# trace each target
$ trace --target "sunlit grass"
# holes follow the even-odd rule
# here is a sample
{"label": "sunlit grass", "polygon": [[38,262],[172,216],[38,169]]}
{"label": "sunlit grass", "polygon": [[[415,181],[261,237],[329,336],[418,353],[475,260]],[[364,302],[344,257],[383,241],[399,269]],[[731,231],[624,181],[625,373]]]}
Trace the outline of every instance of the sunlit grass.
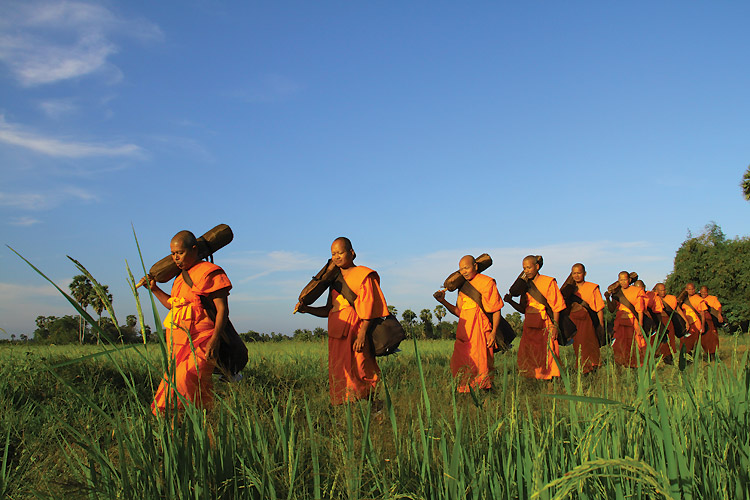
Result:
{"label": "sunlit grass", "polygon": [[750,374],[747,337],[722,336],[718,362],[706,363],[698,356],[682,370],[652,358],[640,369],[625,369],[613,364],[610,348],[604,348],[604,366],[592,375],[578,374],[572,349],[562,348],[563,378],[553,383],[527,380],[517,375],[515,350],[496,358],[495,388],[477,393],[457,395],[450,376],[451,341],[404,341],[400,353],[380,360],[384,380],[379,395],[387,403],[383,414],[373,414],[367,402],[332,408],[328,400],[326,342],[250,343],[250,359],[239,384],[216,384],[217,402],[209,413],[190,407],[177,418],[153,417],[150,400],[167,362],[163,345],[35,346],[17,344],[0,348],[0,402],[6,410],[0,414],[0,494],[12,498],[287,498],[657,498],[745,498],[750,496]]}

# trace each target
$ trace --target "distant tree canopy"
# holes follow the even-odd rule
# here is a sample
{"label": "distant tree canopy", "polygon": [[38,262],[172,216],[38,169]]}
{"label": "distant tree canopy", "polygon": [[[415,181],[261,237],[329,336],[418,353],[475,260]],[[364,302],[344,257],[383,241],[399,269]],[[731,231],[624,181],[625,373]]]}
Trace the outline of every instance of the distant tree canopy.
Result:
{"label": "distant tree canopy", "polygon": [[750,166],[748,166],[747,170],[746,170],[741,183],[741,187],[743,192],[744,198],[748,201],[750,201]]}
{"label": "distant tree canopy", "polygon": [[713,222],[705,226],[701,234],[694,238],[690,233],[677,251],[674,260],[674,268],[667,278],[666,285],[670,293],[679,294],[689,282],[695,283],[696,288],[704,285],[708,287],[711,294],[717,296],[723,307],[723,311],[730,331],[742,330],[747,331],[750,318],[750,237],[727,239],[719,226]]}

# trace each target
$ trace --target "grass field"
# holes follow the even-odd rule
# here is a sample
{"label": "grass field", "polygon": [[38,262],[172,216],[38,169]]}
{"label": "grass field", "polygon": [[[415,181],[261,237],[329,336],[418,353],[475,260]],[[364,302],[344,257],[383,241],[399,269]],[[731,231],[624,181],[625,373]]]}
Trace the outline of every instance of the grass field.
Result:
{"label": "grass field", "polygon": [[384,378],[381,395],[386,401],[385,417],[373,418],[366,402],[334,408],[328,404],[326,344],[292,342],[252,344],[243,380],[235,384],[216,383],[218,400],[213,412],[187,411],[180,424],[151,417],[149,404],[161,370],[159,346],[143,346],[96,356],[107,348],[9,345],[0,350],[0,498],[187,498],[204,499],[229,498],[750,498],[750,397],[749,338],[722,336],[718,363],[697,361],[681,369],[652,362],[638,370],[626,370],[613,365],[610,348],[604,348],[606,365],[593,375],[578,376],[571,349],[563,349],[562,360],[568,367],[563,379],[553,384],[524,380],[516,374],[515,351],[496,358],[495,389],[475,395],[457,395],[451,385],[449,366],[452,341],[404,341],[402,353],[380,360]]}

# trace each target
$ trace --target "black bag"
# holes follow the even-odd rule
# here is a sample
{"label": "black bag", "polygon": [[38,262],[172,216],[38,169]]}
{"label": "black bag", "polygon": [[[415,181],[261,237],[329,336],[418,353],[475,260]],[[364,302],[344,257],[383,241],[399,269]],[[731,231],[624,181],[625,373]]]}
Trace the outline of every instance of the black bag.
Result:
{"label": "black bag", "polygon": [[[517,335],[512,326],[501,314],[498,326],[498,332],[502,337],[500,342],[496,341],[493,352],[505,352],[510,350],[512,342]],[[492,313],[488,313],[484,307],[481,294],[470,282],[465,281],[459,290],[477,304],[492,325]]]}
{"label": "black bag", "polygon": [[369,330],[373,351],[376,356],[385,356],[397,352],[400,342],[404,340],[406,336],[404,329],[400,323],[394,315],[388,315],[388,316],[375,319],[371,321]]}
{"label": "black bag", "polygon": [[[220,374],[227,378],[232,378],[236,375],[247,365],[248,359],[248,350],[235,328],[228,318],[221,338],[216,368],[214,370],[214,374]],[[204,296],[200,296],[201,304],[209,317],[215,324],[216,316],[216,310],[213,301]],[[192,288],[193,282],[186,270],[182,270],[182,277],[186,284]]]}
{"label": "black bag", "polygon": [[[402,326],[395,316],[389,314],[388,316],[372,319],[368,331],[368,337],[375,356],[384,356],[392,354],[398,351],[398,347],[401,341],[405,339],[406,335]],[[331,286],[338,292],[342,294],[347,301],[353,306],[357,298],[356,294],[348,285],[341,274],[339,273]]]}

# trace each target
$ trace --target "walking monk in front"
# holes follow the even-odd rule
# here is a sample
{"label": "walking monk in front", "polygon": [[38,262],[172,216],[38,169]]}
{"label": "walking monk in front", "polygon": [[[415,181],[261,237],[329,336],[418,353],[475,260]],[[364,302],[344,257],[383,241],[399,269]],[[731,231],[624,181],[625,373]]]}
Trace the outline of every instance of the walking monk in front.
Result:
{"label": "walking monk in front", "polygon": [[644,291],[637,287],[630,286],[630,274],[626,271],[621,271],[618,275],[619,289],[613,297],[608,290],[604,293],[610,313],[616,311],[614,326],[614,335],[613,350],[615,362],[626,367],[640,367],[645,359],[646,343],[641,328],[646,297]]}
{"label": "walking monk in front", "polygon": [[328,357],[330,398],[333,405],[339,405],[349,401],[369,398],[375,392],[380,376],[380,372],[368,337],[371,320],[389,315],[387,305],[379,284],[379,275],[370,268],[354,265],[355,254],[350,240],[344,237],[340,237],[333,241],[331,248],[332,261],[340,270],[345,285],[357,296],[352,304],[332,284],[326,306],[314,307],[298,303],[295,310],[299,312],[328,318]]}
{"label": "walking monk in front", "polygon": [[559,318],[559,313],[565,309],[565,302],[554,278],[539,274],[539,264],[536,256],[529,256],[523,258],[523,265],[524,277],[528,285],[529,291],[522,296],[520,304],[515,302],[508,293],[504,299],[517,310],[524,313],[523,332],[520,342],[517,361],[520,374],[524,377],[549,380],[555,377],[560,377],[560,369],[555,361],[552,353],[559,358],[559,349],[557,341]]}
{"label": "walking monk in front", "polygon": [[601,366],[600,343],[600,336],[603,340],[603,327],[604,323],[603,312],[605,306],[598,284],[585,281],[586,273],[585,266],[581,263],[577,263],[572,266],[571,273],[575,288],[572,294],[564,298],[570,309],[569,317],[576,326],[576,334],[573,339],[573,345],[577,358],[577,362],[582,373],[589,373]]}
{"label": "walking monk in front", "polygon": [[[477,297],[481,304],[459,290],[456,306],[445,300],[445,290],[435,291],[434,296],[446,309],[459,318],[456,333],[456,339],[450,365],[453,377],[458,379],[458,392],[466,393],[470,391],[470,387],[476,389],[491,389],[494,369],[494,350],[500,317],[503,305],[494,279],[479,273],[475,257],[466,254],[459,262],[459,271],[469,285],[478,292]],[[487,314],[492,316],[491,322]]]}
{"label": "walking monk in front", "polygon": [[[166,343],[170,359],[174,361],[175,369],[173,374],[166,373],[156,392],[152,406],[153,414],[164,412],[166,408],[179,408],[183,406],[183,400],[175,394],[171,387],[171,382],[185,401],[207,409],[213,404],[212,374],[216,365],[221,337],[228,320],[228,296],[232,285],[227,275],[219,266],[199,259],[196,236],[188,231],[181,231],[172,238],[170,245],[172,259],[182,273],[175,278],[170,296],[160,289],[153,278],[147,276],[140,283],[148,286],[163,306],[170,310],[164,321],[166,332]],[[215,321],[211,319],[202,305],[201,297],[207,297],[213,304],[216,310]],[[192,281],[192,286],[186,283],[185,273],[188,281]]]}

